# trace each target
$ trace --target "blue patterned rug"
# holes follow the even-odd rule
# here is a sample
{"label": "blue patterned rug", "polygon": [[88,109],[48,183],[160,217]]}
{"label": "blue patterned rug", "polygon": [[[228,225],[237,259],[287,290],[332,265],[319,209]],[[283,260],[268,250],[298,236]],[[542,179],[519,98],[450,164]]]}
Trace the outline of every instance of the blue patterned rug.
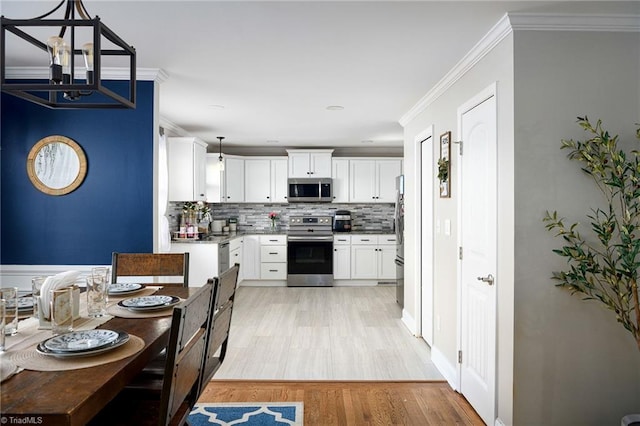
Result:
{"label": "blue patterned rug", "polygon": [[264,403],[260,402],[252,403],[198,403],[190,414],[188,420],[192,426],[209,426],[213,425],[226,426],[281,426],[290,425],[299,426],[303,425],[303,402],[291,402],[287,403],[281,402]]}

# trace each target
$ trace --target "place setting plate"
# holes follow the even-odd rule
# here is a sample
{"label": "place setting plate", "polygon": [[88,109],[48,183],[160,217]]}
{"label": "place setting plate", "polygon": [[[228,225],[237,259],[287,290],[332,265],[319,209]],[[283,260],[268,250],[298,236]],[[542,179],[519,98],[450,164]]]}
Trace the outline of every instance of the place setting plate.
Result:
{"label": "place setting plate", "polygon": [[108,294],[112,296],[124,295],[137,292],[142,290],[145,288],[145,284],[135,283],[113,283],[109,285]]}
{"label": "place setting plate", "polygon": [[180,298],[175,296],[157,295],[152,295],[148,296],[144,296],[126,299],[118,302],[118,305],[129,310],[138,312],[165,309],[180,303]]}
{"label": "place setting plate", "polygon": [[[17,298],[18,310],[19,313],[26,311],[32,311],[34,306],[33,303],[33,297],[30,295],[26,296],[22,296]],[[7,307],[10,308],[14,306],[14,304],[13,300],[12,300],[7,303]]]}
{"label": "place setting plate", "polygon": [[52,337],[38,344],[35,350],[40,354],[62,358],[71,357],[90,356],[99,354],[116,348],[126,343],[129,339],[129,334],[125,332],[102,329],[77,331],[66,333]]}

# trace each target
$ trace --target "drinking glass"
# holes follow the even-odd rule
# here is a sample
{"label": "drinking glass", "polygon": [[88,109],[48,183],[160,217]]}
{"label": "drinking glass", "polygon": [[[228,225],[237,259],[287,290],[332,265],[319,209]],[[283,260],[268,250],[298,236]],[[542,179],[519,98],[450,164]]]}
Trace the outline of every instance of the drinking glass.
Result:
{"label": "drinking glass", "polygon": [[73,331],[73,313],[72,311],[73,287],[66,287],[64,288],[56,289],[50,291],[50,297],[51,329],[53,334],[61,334]]}
{"label": "drinking glass", "polygon": [[107,284],[110,282],[110,268],[108,267],[93,267],[91,275],[94,277],[102,277]]}
{"label": "drinking glass", "polygon": [[15,335],[18,330],[18,291],[17,287],[7,287],[5,288],[0,288],[0,299],[4,299],[6,304],[5,307],[5,320],[4,335]]}
{"label": "drinking glass", "polygon": [[100,317],[106,315],[106,311],[108,294],[108,283],[103,275],[92,275],[87,277],[87,309],[89,317]]}
{"label": "drinking glass", "polygon": [[33,308],[33,317],[38,319],[39,315],[39,310],[38,305],[40,298],[42,286],[44,283],[47,277],[43,276],[37,276],[32,278],[32,286]]}

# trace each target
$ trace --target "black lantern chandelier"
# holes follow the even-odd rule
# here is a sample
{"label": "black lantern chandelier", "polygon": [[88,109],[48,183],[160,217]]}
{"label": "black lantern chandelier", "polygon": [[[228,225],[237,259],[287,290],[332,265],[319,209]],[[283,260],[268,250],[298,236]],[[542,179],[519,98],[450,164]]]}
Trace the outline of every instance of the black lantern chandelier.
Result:
{"label": "black lantern chandelier", "polygon": [[[128,45],[117,35],[102,23],[99,17],[90,18],[81,0],[62,0],[54,9],[43,15],[32,19],[9,19],[1,16],[0,49],[0,82],[2,91],[50,108],[65,109],[108,108],[135,108],[136,74],[136,53],[134,48]],[[49,81],[44,83],[43,78],[36,79],[13,76],[7,81],[7,50],[10,47],[21,54],[34,47],[49,54]],[[128,84],[122,83],[123,90],[115,91],[104,86],[102,80],[102,64],[106,56],[125,63],[119,69],[128,69]],[[45,19],[61,8],[66,3],[64,19]],[[76,77],[76,62],[84,64],[85,76]],[[42,62],[46,60],[44,54]],[[117,74],[125,74],[121,71]]]}

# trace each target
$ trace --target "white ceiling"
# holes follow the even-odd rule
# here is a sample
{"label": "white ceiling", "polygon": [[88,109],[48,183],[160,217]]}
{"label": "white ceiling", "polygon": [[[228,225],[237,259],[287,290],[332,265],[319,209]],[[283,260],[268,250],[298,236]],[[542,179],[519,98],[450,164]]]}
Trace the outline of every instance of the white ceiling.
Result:
{"label": "white ceiling", "polygon": [[[160,85],[160,116],[191,134],[218,147],[216,136],[226,136],[224,147],[351,147],[366,149],[402,147],[403,132],[398,120],[452,68],[507,11],[538,12],[550,6],[549,2],[369,1],[280,1],[127,1],[83,0],[91,16],[98,15],[107,26],[136,48],[138,68],[162,68],[170,77]],[[8,18],[31,18],[51,9],[60,1],[0,0],[0,12]],[[572,12],[595,9],[597,3],[553,2],[553,10]],[[332,105],[344,106],[342,111],[330,111],[325,108]],[[617,3],[606,2],[608,10]],[[31,59],[30,65],[36,64],[39,57]]]}

